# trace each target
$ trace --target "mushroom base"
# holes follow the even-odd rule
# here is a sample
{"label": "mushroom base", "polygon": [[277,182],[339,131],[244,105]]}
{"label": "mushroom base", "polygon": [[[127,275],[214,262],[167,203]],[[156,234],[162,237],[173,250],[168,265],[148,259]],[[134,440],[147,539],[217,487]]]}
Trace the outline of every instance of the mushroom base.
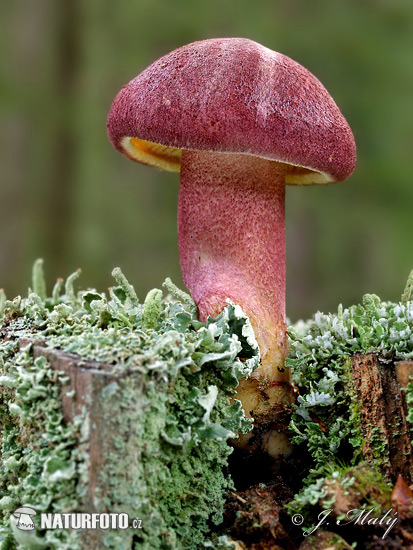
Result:
{"label": "mushroom base", "polygon": [[283,366],[288,350],[285,320],[285,165],[250,155],[188,151],[182,152],[181,177],[178,212],[178,229],[181,266],[184,281],[198,307],[200,320],[217,315],[227,304],[227,298],[241,306],[250,318],[261,351],[261,364],[251,377],[240,384],[237,394],[248,416],[254,416],[269,412],[273,407],[286,406],[291,402],[290,379],[289,369]]}

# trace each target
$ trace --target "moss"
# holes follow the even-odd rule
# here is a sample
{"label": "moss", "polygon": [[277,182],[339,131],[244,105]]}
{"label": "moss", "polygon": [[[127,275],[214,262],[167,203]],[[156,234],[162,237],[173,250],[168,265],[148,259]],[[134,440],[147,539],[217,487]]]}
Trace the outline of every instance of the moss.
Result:
{"label": "moss", "polygon": [[381,473],[369,464],[362,462],[354,466],[338,466],[330,471],[325,477],[320,476],[305,487],[286,507],[291,514],[302,513],[307,520],[303,525],[315,524],[320,510],[331,510],[333,516],[339,519],[344,517],[352,509],[374,509],[377,514],[385,513],[389,506],[391,490],[391,485],[386,481]]}
{"label": "moss", "polygon": [[[151,291],[142,305],[133,288],[118,268],[113,273],[118,285],[109,290],[109,297],[93,289],[75,291],[79,271],[68,278],[65,285],[58,279],[50,298],[46,298],[41,262],[37,262],[33,271],[33,289],[27,298],[4,302],[4,314],[0,342],[1,438],[0,529],[0,549],[52,548],[75,549],[81,545],[76,531],[52,530],[24,533],[16,529],[12,512],[15,505],[29,505],[39,512],[70,512],[79,510],[84,506],[89,480],[87,442],[93,427],[87,408],[69,424],[63,421],[61,396],[64,374],[54,371],[45,357],[33,357],[31,344],[22,350],[18,348],[22,338],[47,343],[48,348],[74,354],[83,360],[105,363],[114,375],[101,390],[99,416],[112,438],[102,443],[105,460],[98,477],[93,503],[97,511],[123,512],[142,520],[142,531],[109,531],[103,540],[104,547],[149,550],[173,548],[198,549],[208,542],[213,526],[222,521],[225,491],[232,486],[226,463],[232,448],[227,444],[228,438],[251,429],[239,402],[231,398],[239,379],[258,367],[259,353],[251,326],[239,307],[231,304],[216,318],[204,323],[197,321],[193,301],[168,280],[167,287],[182,299],[163,298],[160,290]],[[225,548],[229,543],[222,537],[213,543]]]}
{"label": "moss", "polygon": [[355,479],[352,484],[352,490],[360,497],[362,506],[367,509],[373,508],[378,509],[382,512],[388,511],[388,508],[392,487],[377,470],[366,464],[360,464],[358,467],[349,469],[346,474],[347,478],[351,477]]}

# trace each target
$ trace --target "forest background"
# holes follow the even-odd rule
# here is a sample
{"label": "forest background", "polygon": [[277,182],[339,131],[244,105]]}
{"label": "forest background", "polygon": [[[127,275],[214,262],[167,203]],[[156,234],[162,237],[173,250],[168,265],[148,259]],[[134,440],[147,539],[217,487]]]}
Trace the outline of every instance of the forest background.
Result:
{"label": "forest background", "polygon": [[111,268],[120,266],[143,300],[148,289],[160,286],[167,275],[182,287],[176,232],[178,176],[128,161],[111,147],[106,137],[105,120],[112,101],[119,88],[159,57],[189,42],[215,37],[244,36],[291,57],[315,74],[328,89],[352,127],[358,148],[358,167],[349,181],[331,186],[288,187],[286,210],[287,260],[287,315],[293,320],[310,316],[316,311],[334,311],[340,301],[346,306],[359,301],[364,293],[373,292],[388,300],[397,300],[413,263],[413,187],[411,178],[413,149],[413,3],[409,0],[211,0],[204,2],[154,0],[16,0],[12,2],[1,0],[0,56],[2,60],[0,98],[0,283],[9,298],[26,291],[34,259],[44,257],[49,289],[58,276],[65,277],[79,267],[83,268],[81,284],[103,290],[112,283]]}

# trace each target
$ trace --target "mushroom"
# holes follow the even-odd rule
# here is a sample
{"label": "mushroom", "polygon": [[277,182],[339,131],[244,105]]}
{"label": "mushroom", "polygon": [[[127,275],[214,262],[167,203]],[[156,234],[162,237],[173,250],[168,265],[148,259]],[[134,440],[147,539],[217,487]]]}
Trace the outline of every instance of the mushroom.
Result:
{"label": "mushroom", "polygon": [[36,515],[36,511],[29,507],[20,507],[13,512],[13,514],[18,520],[16,526],[21,530],[34,530],[35,526],[33,521],[31,517]]}
{"label": "mushroom", "polygon": [[[180,174],[178,217],[178,233],[181,269],[184,281],[198,307],[200,320],[215,316],[227,305],[228,299],[241,306],[250,318],[260,348],[261,365],[251,376],[238,385],[237,394],[247,415],[274,425],[275,444],[266,437],[265,446],[270,454],[277,454],[279,445],[275,423],[279,411],[288,407],[291,400],[290,374],[284,363],[288,350],[285,315],[285,184],[332,183],[346,179],[354,170],[356,155],[353,135],[338,107],[318,79],[296,62],[253,41],[241,38],[225,38],[200,41],[181,47],[158,60],[122,88],[112,104],[107,121],[108,136],[115,148],[133,160]],[[248,436],[240,440],[245,445]]]}

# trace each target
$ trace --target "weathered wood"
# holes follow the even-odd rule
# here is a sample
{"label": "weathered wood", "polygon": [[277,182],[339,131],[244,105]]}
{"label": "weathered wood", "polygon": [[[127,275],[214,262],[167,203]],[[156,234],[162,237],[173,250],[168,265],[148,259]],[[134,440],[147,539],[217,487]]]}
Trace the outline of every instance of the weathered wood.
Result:
{"label": "weathered wood", "polygon": [[400,474],[409,485],[413,482],[413,463],[412,444],[413,434],[412,425],[406,421],[407,409],[404,389],[407,384],[408,378],[407,374],[413,367],[413,362],[407,361],[396,363],[380,362],[380,358],[374,354],[358,354],[351,358],[351,371],[352,381],[357,400],[360,404],[361,433],[364,437],[363,454],[366,459],[371,462],[377,460],[379,450],[382,449],[383,455],[382,469],[384,474],[395,481]]}
{"label": "weathered wood", "polygon": [[401,361],[395,363],[396,375],[399,383],[403,389],[407,389],[406,388],[409,382],[413,382],[413,361]]}
{"label": "weathered wood", "polygon": [[[77,355],[63,352],[58,350],[48,348],[45,342],[40,341],[32,341],[26,338],[19,339],[19,348],[21,350],[32,344],[32,352],[34,359],[43,356],[49,361],[50,365],[54,370],[64,372],[69,378],[68,382],[62,387],[62,402],[64,418],[66,422],[73,422],[74,418],[81,413],[82,407],[91,405],[90,399],[94,392],[94,386],[97,382],[101,387],[101,378],[104,383],[110,383],[114,378],[114,366],[107,364],[94,361],[86,361]],[[117,373],[115,378],[119,378],[119,373]]]}
{"label": "weathered wood", "polygon": [[[85,454],[88,467],[88,484],[86,488],[84,501],[81,505],[79,512],[95,513],[114,512],[119,510],[108,510],[102,503],[111,501],[113,488],[109,485],[111,466],[116,450],[115,440],[118,434],[116,430],[116,422],[122,420],[112,417],[112,422],[108,422],[108,418],[111,414],[110,405],[105,402],[105,390],[110,385],[131,374],[126,368],[122,371],[114,365],[92,361],[87,361],[79,356],[53,349],[47,348],[45,342],[33,341],[22,337],[19,342],[20,351],[32,344],[31,352],[35,358],[40,357],[45,357],[53,370],[64,372],[69,379],[63,384],[61,395],[64,420],[72,423],[77,415],[85,415],[89,424],[88,436],[86,440],[79,440],[79,449]],[[83,531],[80,535],[80,549],[85,550],[99,550],[104,546],[103,538],[107,535],[107,531],[97,529]]]}
{"label": "weathered wood", "polygon": [[[116,456],[116,425],[123,420],[116,418],[106,397],[111,386],[119,382],[134,383],[137,389],[137,403],[139,399],[139,384],[135,384],[140,375],[127,369],[121,370],[114,365],[86,360],[76,355],[48,348],[45,342],[21,339],[19,344],[21,351],[30,344],[33,357],[45,357],[53,370],[65,372],[68,379],[63,385],[61,396],[65,422],[72,422],[76,416],[86,413],[90,426],[89,434],[86,440],[79,441],[79,448],[86,454],[88,466],[88,480],[84,500],[79,511],[91,513],[114,512],[105,508],[103,502],[110,502],[113,489],[110,485],[111,464]],[[373,354],[364,355],[358,354],[351,359],[351,376],[356,398],[360,405],[361,431],[364,437],[363,455],[372,463],[377,463],[377,449],[382,447],[384,452],[382,467],[385,475],[394,480],[400,474],[408,484],[412,484],[413,460],[411,449],[412,429],[406,420],[407,410],[404,390],[413,369],[413,360],[394,363],[381,363],[379,358]],[[104,547],[103,539],[107,532],[97,529],[82,532],[79,549],[96,550]],[[133,547],[133,532],[126,543],[125,549]],[[139,446],[135,440],[132,444],[135,454]],[[128,409],[122,413],[128,415]]]}

